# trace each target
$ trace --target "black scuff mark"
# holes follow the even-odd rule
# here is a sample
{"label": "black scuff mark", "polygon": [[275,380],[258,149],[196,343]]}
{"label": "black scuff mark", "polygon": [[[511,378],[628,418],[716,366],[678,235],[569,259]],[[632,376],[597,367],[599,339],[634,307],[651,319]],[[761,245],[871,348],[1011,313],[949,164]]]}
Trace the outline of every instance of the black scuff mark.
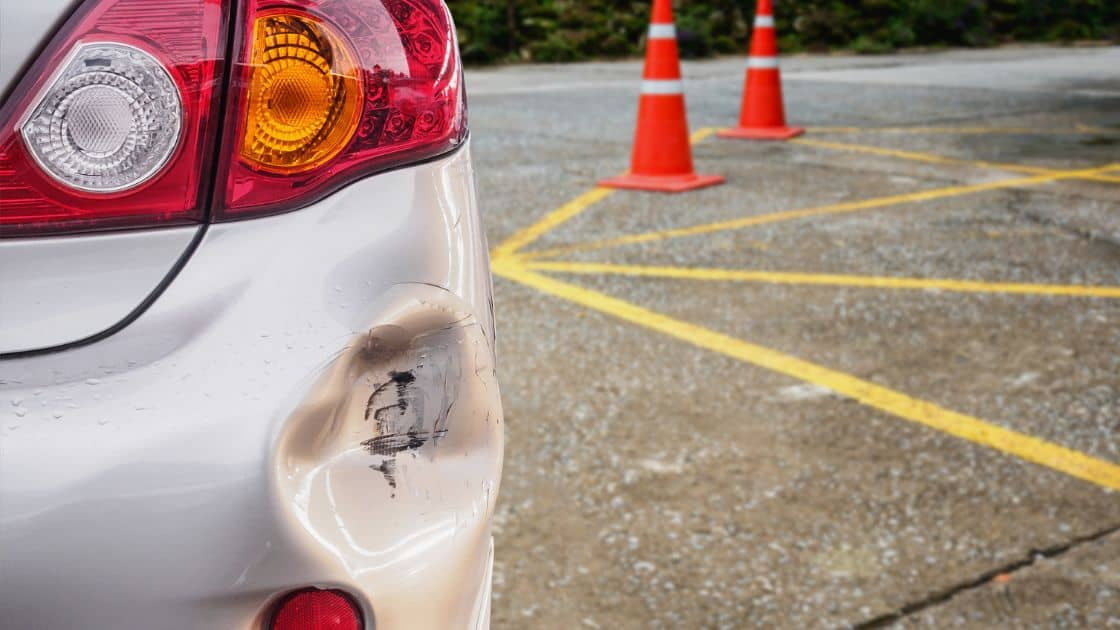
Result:
{"label": "black scuff mark", "polygon": [[[365,418],[368,422],[371,418],[375,421],[377,433],[385,433],[389,413],[394,411],[401,416],[407,413],[413,397],[410,391],[416,381],[416,376],[412,370],[401,372],[389,372],[389,380],[377,386],[367,401]],[[385,402],[389,404],[379,404]]]}
{"label": "black scuff mark", "polygon": [[430,431],[424,431],[413,428],[407,432],[402,433],[383,435],[365,441],[360,444],[372,455],[378,455],[388,457],[394,457],[402,452],[418,450],[430,441],[446,436],[449,431],[445,429]]}
{"label": "black scuff mark", "polygon": [[397,486],[397,467],[396,460],[392,458],[386,458],[379,466],[369,466],[370,469],[381,473],[388,484],[391,490],[390,496],[395,499]]}
{"label": "black scuff mark", "polygon": [[[381,473],[390,488],[390,496],[395,499],[398,482],[397,455],[403,452],[416,450],[437,437],[442,437],[442,433],[423,430],[424,400],[414,392],[418,379],[415,369],[401,371],[389,371],[386,380],[375,387],[366,404],[364,417],[366,421],[374,420],[376,437],[364,441],[360,444],[372,455],[382,457],[380,464],[368,466],[372,470]],[[408,416],[416,416],[415,422],[409,423]],[[402,433],[401,429],[410,424],[410,428]]]}
{"label": "black scuff mark", "polygon": [[[466,365],[469,355],[465,330],[477,325],[474,315],[450,316],[445,324],[404,341],[402,331],[382,329],[366,348],[371,361],[377,361],[384,355],[394,356],[395,367],[366,382],[373,387],[364,407],[364,420],[372,425],[372,436],[359,444],[362,448],[376,458],[368,468],[384,477],[394,499],[406,472],[398,457],[406,453],[413,458],[435,456],[432,447],[437,447],[450,432],[453,412],[460,413],[462,408],[457,402],[466,376],[474,371]],[[478,347],[473,358],[479,360]]]}

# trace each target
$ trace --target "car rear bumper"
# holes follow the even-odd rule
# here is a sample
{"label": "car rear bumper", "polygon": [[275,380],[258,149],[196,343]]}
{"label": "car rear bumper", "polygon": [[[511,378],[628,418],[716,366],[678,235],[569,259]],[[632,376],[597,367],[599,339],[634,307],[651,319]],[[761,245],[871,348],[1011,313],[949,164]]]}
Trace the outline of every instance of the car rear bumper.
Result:
{"label": "car rear bumper", "polygon": [[363,180],[311,207],[282,216],[211,226],[181,272],[152,306],[128,327],[101,342],[57,353],[0,362],[0,495],[0,619],[18,628],[259,628],[270,603],[286,592],[310,585],[344,589],[357,597],[378,629],[488,627],[490,522],[501,471],[503,426],[494,367],[494,338],[487,250],[475,201],[469,151],[466,147],[447,158]]}

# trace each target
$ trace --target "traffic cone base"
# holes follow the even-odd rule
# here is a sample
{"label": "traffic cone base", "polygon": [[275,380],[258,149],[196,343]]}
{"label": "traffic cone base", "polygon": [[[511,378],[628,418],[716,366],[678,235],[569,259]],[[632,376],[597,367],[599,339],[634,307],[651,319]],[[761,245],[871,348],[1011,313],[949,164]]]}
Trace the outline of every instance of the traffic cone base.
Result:
{"label": "traffic cone base", "polygon": [[599,186],[611,188],[671,193],[678,193],[721,184],[726,181],[723,176],[695,174],[659,176],[629,174],[600,181]]}
{"label": "traffic cone base", "polygon": [[673,19],[672,0],[653,0],[650,25],[646,46],[646,59],[641,80],[636,130],[628,174],[603,180],[599,185],[610,188],[676,193],[721,184],[726,180],[721,176],[696,174],[693,162],[676,31]]}
{"label": "traffic cone base", "polygon": [[762,140],[771,140],[778,141],[791,139],[804,133],[806,129],[798,127],[757,127],[756,128],[744,127],[729,129],[719,132],[719,137],[731,139]]}
{"label": "traffic cone base", "polygon": [[784,109],[778,54],[778,48],[773,15],[773,0],[758,0],[753,31],[751,37],[748,63],[739,122],[736,128],[720,132],[719,137],[736,139],[781,141],[795,137],[803,133],[805,129],[787,126]]}

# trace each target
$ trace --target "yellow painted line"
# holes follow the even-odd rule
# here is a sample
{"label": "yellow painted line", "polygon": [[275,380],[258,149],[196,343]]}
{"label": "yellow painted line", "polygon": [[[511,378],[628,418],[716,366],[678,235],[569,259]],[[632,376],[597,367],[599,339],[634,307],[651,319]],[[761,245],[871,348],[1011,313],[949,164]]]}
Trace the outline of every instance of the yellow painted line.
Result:
{"label": "yellow painted line", "polygon": [[946,187],[924,191],[780,212],[659,231],[648,232],[566,246],[520,253],[525,259],[536,259],[582,251],[590,251],[612,247],[740,229],[753,226],[825,215],[846,213],[953,197],[1010,188],[1035,185],[1060,180],[1082,178],[1100,174],[1120,168],[1120,163],[1097,168],[1069,171],[1058,171],[1048,174],[967,185]]}
{"label": "yellow painted line", "polygon": [[[611,195],[616,190],[602,187],[596,187],[550,213],[537,222],[517,232],[494,249],[491,254],[492,258],[501,258],[514,255],[544,235],[577,216],[589,207]],[[690,135],[690,143],[696,144],[713,135],[718,129],[704,126]]]}
{"label": "yellow painted line", "polygon": [[929,290],[971,293],[998,293],[1027,295],[1106,298],[1120,299],[1120,286],[1097,286],[986,282],[951,279],[929,279],[865,276],[709,268],[692,268],[665,266],[650,266],[550,261],[534,262],[528,261],[522,264],[527,270],[592,275],[598,274],[708,281],[723,281],[797,285],[810,285],[884,289]]}
{"label": "yellow painted line", "polygon": [[690,144],[696,144],[701,142],[715,133],[720,129],[711,127],[704,127],[698,129],[690,135]]}
{"label": "yellow painted line", "polygon": [[525,268],[514,259],[504,259],[495,263],[494,272],[505,278],[516,281],[540,291],[664,334],[708,350],[809,383],[821,386],[871,407],[904,419],[1113,490],[1120,490],[1120,466],[1053,443],[968,416],[843,373],[646,309],[623,300],[557,280]]}
{"label": "yellow painted line", "polygon": [[810,127],[806,130],[813,133],[861,134],[870,133],[905,134],[988,135],[1008,134],[1013,135],[1077,135],[1088,134],[1103,135],[1120,134],[1120,130],[1114,129],[1094,127],[1079,124],[1070,128],[999,127],[979,126],[963,126],[959,127],[943,126],[907,127],[869,127],[847,126],[825,126]]}
{"label": "yellow painted line", "polygon": [[611,195],[615,190],[602,187],[596,187],[560,207],[532,225],[519,231],[494,249],[492,258],[501,258],[513,255],[520,250],[536,241],[540,237],[581,213],[587,208]]}
{"label": "yellow painted line", "polygon": [[[1007,171],[1042,175],[1058,173],[1063,171],[1053,169],[1014,164],[961,159],[920,152],[898,150],[865,145],[824,141],[805,138],[798,138],[789,141],[805,146],[849,152],[854,152],[900,158],[906,160],[948,165],[962,165],[996,169]],[[1120,176],[1100,175],[1086,176],[1082,179],[1111,183],[1120,183]]]}
{"label": "yellow painted line", "polygon": [[1091,125],[1087,125],[1079,122],[1074,125],[1075,130],[1082,133],[1101,134],[1120,134],[1120,128],[1116,128],[1096,127]]}

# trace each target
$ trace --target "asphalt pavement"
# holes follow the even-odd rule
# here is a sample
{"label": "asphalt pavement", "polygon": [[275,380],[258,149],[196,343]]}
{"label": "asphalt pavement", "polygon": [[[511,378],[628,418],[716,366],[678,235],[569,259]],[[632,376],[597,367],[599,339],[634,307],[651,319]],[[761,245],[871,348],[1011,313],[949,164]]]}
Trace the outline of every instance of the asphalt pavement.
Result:
{"label": "asphalt pavement", "polygon": [[641,62],[519,66],[468,71],[472,141],[494,263],[500,363],[508,442],[496,527],[493,621],[494,628],[1005,627],[1120,628],[1120,48],[1016,48],[886,56],[797,56],[783,59],[787,117],[809,131],[794,143],[719,140],[713,131],[736,122],[745,58],[685,63],[684,73],[697,168],[727,176],[727,185],[679,195],[602,191],[595,181],[627,169]]}

